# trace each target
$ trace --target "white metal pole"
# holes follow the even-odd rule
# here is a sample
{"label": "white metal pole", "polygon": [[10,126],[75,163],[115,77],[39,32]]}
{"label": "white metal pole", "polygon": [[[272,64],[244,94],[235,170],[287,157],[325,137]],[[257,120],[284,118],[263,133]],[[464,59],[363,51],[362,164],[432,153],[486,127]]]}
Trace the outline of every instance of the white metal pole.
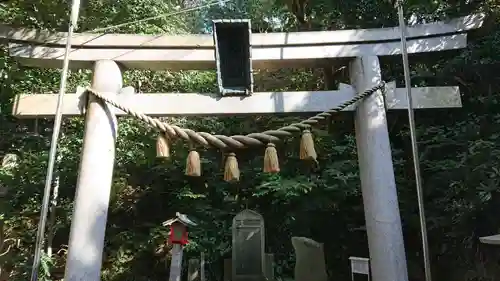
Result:
{"label": "white metal pole", "polygon": [[62,120],[63,97],[65,93],[69,67],[69,56],[71,49],[71,45],[72,35],[78,19],[78,12],[80,8],[80,0],[74,0],[72,3],[70,18],[66,43],[65,53],[63,61],[63,68],[61,74],[58,100],[56,107],[55,119],[54,123],[50,149],[44,192],[38,229],[35,245],[35,251],[31,275],[31,281],[36,281],[38,278],[38,273],[41,253],[45,232],[46,222],[52,185],[53,175],[57,151],[57,145],[59,137]]}
{"label": "white metal pole", "polygon": [[419,211],[419,215],[421,230],[423,256],[424,260],[425,274],[426,281],[431,281],[432,277],[431,276],[430,259],[427,234],[426,220],[424,206],[424,200],[420,168],[418,148],[416,133],[416,128],[413,109],[411,90],[411,80],[407,48],[406,39],[406,26],[404,18],[403,5],[403,1],[399,0],[397,3],[398,16],[401,39],[401,45],[405,85],[407,94],[410,135],[412,147],[415,177],[417,192],[417,196]]}

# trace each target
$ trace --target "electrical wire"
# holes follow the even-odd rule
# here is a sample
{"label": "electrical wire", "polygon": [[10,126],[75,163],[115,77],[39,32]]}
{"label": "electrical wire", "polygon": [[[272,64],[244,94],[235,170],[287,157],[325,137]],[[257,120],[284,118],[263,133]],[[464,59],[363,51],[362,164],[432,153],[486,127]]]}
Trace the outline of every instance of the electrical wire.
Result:
{"label": "electrical wire", "polygon": [[77,22],[80,5],[80,0],[73,0],[67,36],[66,41],[66,45],[63,63],[63,68],[61,74],[60,84],[55,116],[48,163],[45,185],[39,224],[36,240],[36,245],[30,280],[35,281],[38,279],[38,274],[40,263],[41,253],[45,234],[45,230],[50,197],[53,177],[55,163],[56,161],[57,147],[62,121],[63,98],[65,94],[69,68],[69,56],[71,49],[71,43],[73,32]]}
{"label": "electrical wire", "polygon": [[430,259],[428,243],[426,221],[424,206],[424,201],[419,159],[418,146],[416,134],[416,129],[411,91],[411,80],[407,47],[406,36],[406,26],[404,18],[403,5],[403,0],[398,0],[396,4],[397,5],[399,25],[401,40],[402,59],[403,61],[405,86],[407,94],[408,110],[410,133],[413,157],[414,168],[418,202],[422,241],[422,246],[424,262],[425,275],[426,281],[431,281],[431,274]]}
{"label": "electrical wire", "polygon": [[225,3],[230,1],[232,0],[216,0],[203,5],[196,6],[194,7],[181,10],[174,12],[166,13],[159,15],[141,19],[122,23],[102,28],[97,28],[86,32],[101,32],[117,28],[122,27],[133,24],[145,22],[152,20],[181,14],[194,11],[219,4]]}

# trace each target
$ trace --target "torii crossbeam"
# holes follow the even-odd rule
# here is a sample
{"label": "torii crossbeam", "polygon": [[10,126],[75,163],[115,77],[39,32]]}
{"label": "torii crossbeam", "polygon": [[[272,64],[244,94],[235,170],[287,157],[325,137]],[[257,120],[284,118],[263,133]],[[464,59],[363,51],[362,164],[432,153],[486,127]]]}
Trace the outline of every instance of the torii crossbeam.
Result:
{"label": "torii crossbeam", "polygon": [[[311,113],[322,112],[335,107],[351,99],[357,94],[353,86],[341,83],[339,91],[307,91],[285,92],[258,92],[248,97],[221,97],[217,94],[181,93],[154,93],[129,95],[134,91],[116,97],[117,101],[147,115],[155,117],[180,116],[235,115],[294,113]],[[460,91],[458,87],[416,87],[412,89],[413,97],[413,106],[417,109],[440,108],[456,108],[461,107]],[[19,118],[53,118],[57,100],[57,94],[21,94],[14,99],[13,115]],[[404,87],[394,89],[394,83],[388,83],[386,103],[389,110],[407,109],[407,101]],[[77,93],[65,94],[64,101],[63,116],[70,117],[82,115],[81,105],[84,88],[80,88]],[[118,109],[114,111],[117,116],[125,116],[124,112]],[[352,111],[355,107],[350,107],[345,110]]]}

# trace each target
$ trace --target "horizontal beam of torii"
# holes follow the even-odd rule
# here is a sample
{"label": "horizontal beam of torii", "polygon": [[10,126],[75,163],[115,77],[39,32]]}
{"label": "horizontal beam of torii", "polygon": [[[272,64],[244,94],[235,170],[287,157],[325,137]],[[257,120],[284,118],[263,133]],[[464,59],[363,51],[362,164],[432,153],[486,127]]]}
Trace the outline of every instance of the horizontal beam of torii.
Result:
{"label": "horizontal beam of torii", "polygon": [[[170,35],[95,34],[81,33],[73,36],[74,45],[70,55],[70,67],[74,69],[79,68],[92,68],[95,61],[104,60],[112,60],[129,69],[168,70],[193,69],[215,69],[214,41],[210,34]],[[253,69],[278,69],[286,67],[304,67],[329,65],[329,60],[340,58],[349,58],[367,56],[392,56],[401,54],[401,47],[399,41],[399,28],[374,28],[368,29],[280,33],[266,33],[252,34],[251,38]],[[0,38],[8,42],[9,54],[23,64],[29,66],[55,68],[61,67],[65,49],[66,34],[28,29],[18,29],[0,25]],[[467,47],[467,33],[482,26],[485,18],[485,14],[476,14],[446,21],[412,25],[407,29],[408,37],[407,49],[410,54],[460,49]]]}
{"label": "horizontal beam of torii", "polygon": [[[175,48],[190,49],[214,49],[214,42],[211,34],[160,34],[156,35],[104,33],[74,33],[72,37],[72,46],[79,49],[88,48],[100,49],[107,48],[135,49],[143,47],[161,49]],[[399,27],[386,27],[382,28],[318,31],[298,32],[287,32],[255,33],[251,35],[252,46],[257,48],[279,46],[334,45],[349,43],[364,43],[380,41],[399,41]],[[479,13],[443,21],[412,25],[407,28],[407,39],[415,39],[427,37],[440,37],[446,35],[467,32],[481,27],[485,18],[485,14]],[[67,32],[54,32],[43,30],[37,30],[29,28],[17,28],[0,24],[0,40],[35,45],[49,45],[55,47],[64,47],[66,43]]]}
{"label": "horizontal beam of torii", "polygon": [[[237,115],[322,112],[335,107],[351,99],[357,94],[352,86],[341,83],[339,89],[334,91],[307,91],[285,92],[257,92],[247,97],[221,97],[217,94],[179,93],[167,93],[133,94],[133,87],[124,88],[123,94],[117,96],[117,102],[150,116],[159,117],[187,115],[199,116],[216,115]],[[458,87],[416,87],[412,89],[413,105],[414,109],[433,108],[452,108],[461,107],[460,91]],[[23,94],[16,96],[13,108],[13,116],[20,118],[53,118],[57,100],[57,94]],[[407,104],[405,88],[395,88],[395,82],[387,83],[386,103],[388,109],[407,109]],[[79,87],[76,94],[66,94],[64,98],[63,117],[81,116],[81,104],[84,88]],[[115,113],[119,116],[127,115],[122,111],[117,109]],[[350,111],[355,108],[351,106],[345,110]]]}
{"label": "horizontal beam of torii", "polygon": [[[114,60],[128,69],[163,70],[206,70],[215,68],[215,57],[213,49],[155,49],[138,47],[137,49],[118,49],[114,48],[98,49],[73,49],[70,54],[70,68],[75,69],[91,69],[95,61],[104,60]],[[326,66],[331,59],[357,57],[372,55],[379,56],[392,56],[402,54],[398,41],[391,42],[379,42],[362,44],[322,45],[252,48],[253,69],[276,69],[292,67]],[[50,68],[61,68],[64,54],[64,47],[36,46],[29,44],[10,43],[9,48],[9,54],[21,63],[28,66]],[[408,40],[408,53],[412,54],[460,49],[467,47],[467,34],[455,34],[447,36]]]}

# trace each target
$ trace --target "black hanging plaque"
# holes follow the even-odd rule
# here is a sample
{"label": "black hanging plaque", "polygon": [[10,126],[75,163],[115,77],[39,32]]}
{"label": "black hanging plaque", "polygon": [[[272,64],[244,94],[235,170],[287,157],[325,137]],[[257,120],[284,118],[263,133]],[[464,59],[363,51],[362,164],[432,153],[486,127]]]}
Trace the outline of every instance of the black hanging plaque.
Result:
{"label": "black hanging plaque", "polygon": [[247,96],[252,94],[253,90],[252,62],[251,53],[251,27],[250,20],[242,19],[232,19],[228,20],[222,19],[220,20],[213,20],[213,34],[215,49],[215,56],[219,91],[222,96]]}

